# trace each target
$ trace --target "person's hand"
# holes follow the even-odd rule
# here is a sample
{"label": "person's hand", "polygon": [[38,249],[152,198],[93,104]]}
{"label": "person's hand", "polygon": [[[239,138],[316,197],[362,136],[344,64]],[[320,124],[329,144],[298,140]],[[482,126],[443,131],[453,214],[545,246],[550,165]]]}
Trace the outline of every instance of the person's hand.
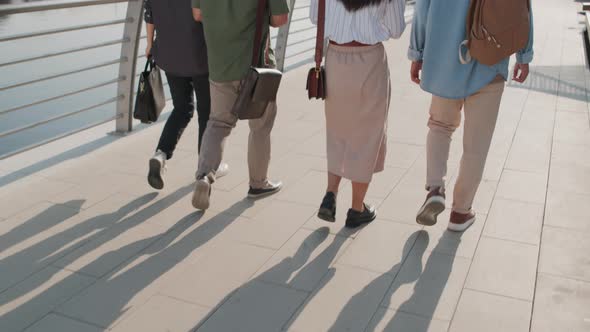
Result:
{"label": "person's hand", "polygon": [[152,43],[148,42],[147,45],[145,52],[146,57],[149,58],[151,55],[152,47]]}
{"label": "person's hand", "polygon": [[518,63],[514,66],[513,79],[513,80],[520,83],[524,83],[526,80],[529,74],[529,65],[527,64],[523,64]]}
{"label": "person's hand", "polygon": [[422,64],[424,64],[420,61],[413,61],[411,65],[411,72],[410,70],[411,78],[412,82],[419,84],[421,83],[420,74],[420,73],[422,69]]}

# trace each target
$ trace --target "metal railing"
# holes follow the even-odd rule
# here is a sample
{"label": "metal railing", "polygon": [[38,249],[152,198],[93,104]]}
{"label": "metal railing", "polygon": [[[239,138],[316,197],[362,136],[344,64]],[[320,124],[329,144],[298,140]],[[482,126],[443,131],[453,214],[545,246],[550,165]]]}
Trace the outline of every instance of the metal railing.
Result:
{"label": "metal railing", "polygon": [[[143,0],[55,0],[11,5],[0,5],[0,16],[50,11],[95,6],[100,6],[127,3],[126,14],[123,18],[4,36],[0,36],[0,43],[29,39],[42,36],[51,36],[76,31],[83,31],[96,28],[123,25],[123,32],[120,38],[81,45],[73,45],[72,47],[0,62],[0,69],[12,66],[94,50],[121,44],[120,57],[96,63],[89,64],[40,77],[0,85],[0,92],[27,87],[40,82],[48,83],[58,79],[118,64],[118,76],[85,86],[79,86],[66,92],[11,106],[5,109],[0,109],[0,116],[25,110],[30,108],[102,88],[113,84],[117,85],[116,93],[92,105],[75,109],[69,109],[63,113],[48,117],[40,121],[19,126],[0,132],[0,139],[84,113],[112,103],[116,105],[114,115],[55,136],[0,155],[2,159],[93,127],[115,120],[115,133],[124,134],[133,130],[132,114],[136,79],[140,74],[136,72],[137,60],[146,56],[138,54],[139,42],[146,37],[141,36],[142,26]],[[287,0],[290,7],[289,23],[277,30],[273,30],[271,36],[277,60],[278,67],[282,70],[289,70],[312,60],[315,43],[315,28],[308,19],[310,0]]]}

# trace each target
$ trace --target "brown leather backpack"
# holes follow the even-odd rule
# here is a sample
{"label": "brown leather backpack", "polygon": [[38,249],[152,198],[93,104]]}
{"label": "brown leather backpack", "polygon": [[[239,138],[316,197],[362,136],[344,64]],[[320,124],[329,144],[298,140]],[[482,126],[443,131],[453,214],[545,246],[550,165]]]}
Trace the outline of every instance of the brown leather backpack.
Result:
{"label": "brown leather backpack", "polygon": [[[467,18],[466,30],[467,38],[461,45],[460,56],[461,63],[468,63],[472,58],[485,65],[494,65],[525,47],[529,39],[530,19],[530,0],[471,0]],[[468,47],[468,53],[464,56],[463,47]]]}

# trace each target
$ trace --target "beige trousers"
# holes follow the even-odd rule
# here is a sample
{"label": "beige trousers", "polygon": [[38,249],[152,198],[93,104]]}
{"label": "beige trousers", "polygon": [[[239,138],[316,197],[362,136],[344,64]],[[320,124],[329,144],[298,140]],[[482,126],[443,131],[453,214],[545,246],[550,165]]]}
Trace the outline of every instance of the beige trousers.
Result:
{"label": "beige trousers", "polygon": [[478,92],[464,99],[449,99],[433,96],[428,125],[430,129],[427,138],[427,178],[426,189],[437,187],[444,188],[452,134],[459,127],[461,120],[461,110],[464,109],[465,117],[464,125],[463,152],[460,168],[453,195],[453,211],[460,213],[471,213],[472,204],[483,175],[486,160],[495,127],[504,87],[504,79],[497,79]]}
{"label": "beige trousers", "polygon": [[325,109],[327,132],[327,148],[328,172],[359,183],[370,183],[374,173],[383,171],[386,153],[388,111],[390,102],[391,84],[386,52],[382,43],[373,46],[359,47],[351,47],[330,45],[327,52],[326,61],[327,97],[325,101]]}
{"label": "beige trousers", "polygon": [[[240,81],[224,82],[218,82],[210,81],[211,103],[211,114],[203,138],[200,155],[197,175],[212,175],[215,179],[215,172],[222,161],[225,142],[239,119],[231,111],[234,103],[238,96]],[[261,188],[267,180],[267,176],[271,154],[271,133],[277,113],[276,103],[270,103],[263,117],[259,119],[249,120],[250,132],[248,144],[248,162],[250,181],[250,186],[254,188]]]}

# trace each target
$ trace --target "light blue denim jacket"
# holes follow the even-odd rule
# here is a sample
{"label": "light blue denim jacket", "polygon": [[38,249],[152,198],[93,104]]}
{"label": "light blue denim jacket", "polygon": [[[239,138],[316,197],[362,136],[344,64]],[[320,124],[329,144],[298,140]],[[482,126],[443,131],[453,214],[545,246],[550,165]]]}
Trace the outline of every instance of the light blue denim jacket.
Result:
{"label": "light blue denim jacket", "polygon": [[[509,57],[494,66],[483,65],[474,60],[467,64],[461,64],[459,57],[459,46],[466,37],[466,18],[469,6],[471,0],[417,0],[412,28],[410,45],[408,53],[409,59],[413,61],[423,61],[423,65],[421,77],[421,86],[423,90],[438,96],[451,99],[460,99],[468,97],[487,85],[499,74],[508,79]],[[529,39],[527,46],[516,54],[517,63],[529,64],[533,58],[533,21],[531,12],[531,23]]]}

